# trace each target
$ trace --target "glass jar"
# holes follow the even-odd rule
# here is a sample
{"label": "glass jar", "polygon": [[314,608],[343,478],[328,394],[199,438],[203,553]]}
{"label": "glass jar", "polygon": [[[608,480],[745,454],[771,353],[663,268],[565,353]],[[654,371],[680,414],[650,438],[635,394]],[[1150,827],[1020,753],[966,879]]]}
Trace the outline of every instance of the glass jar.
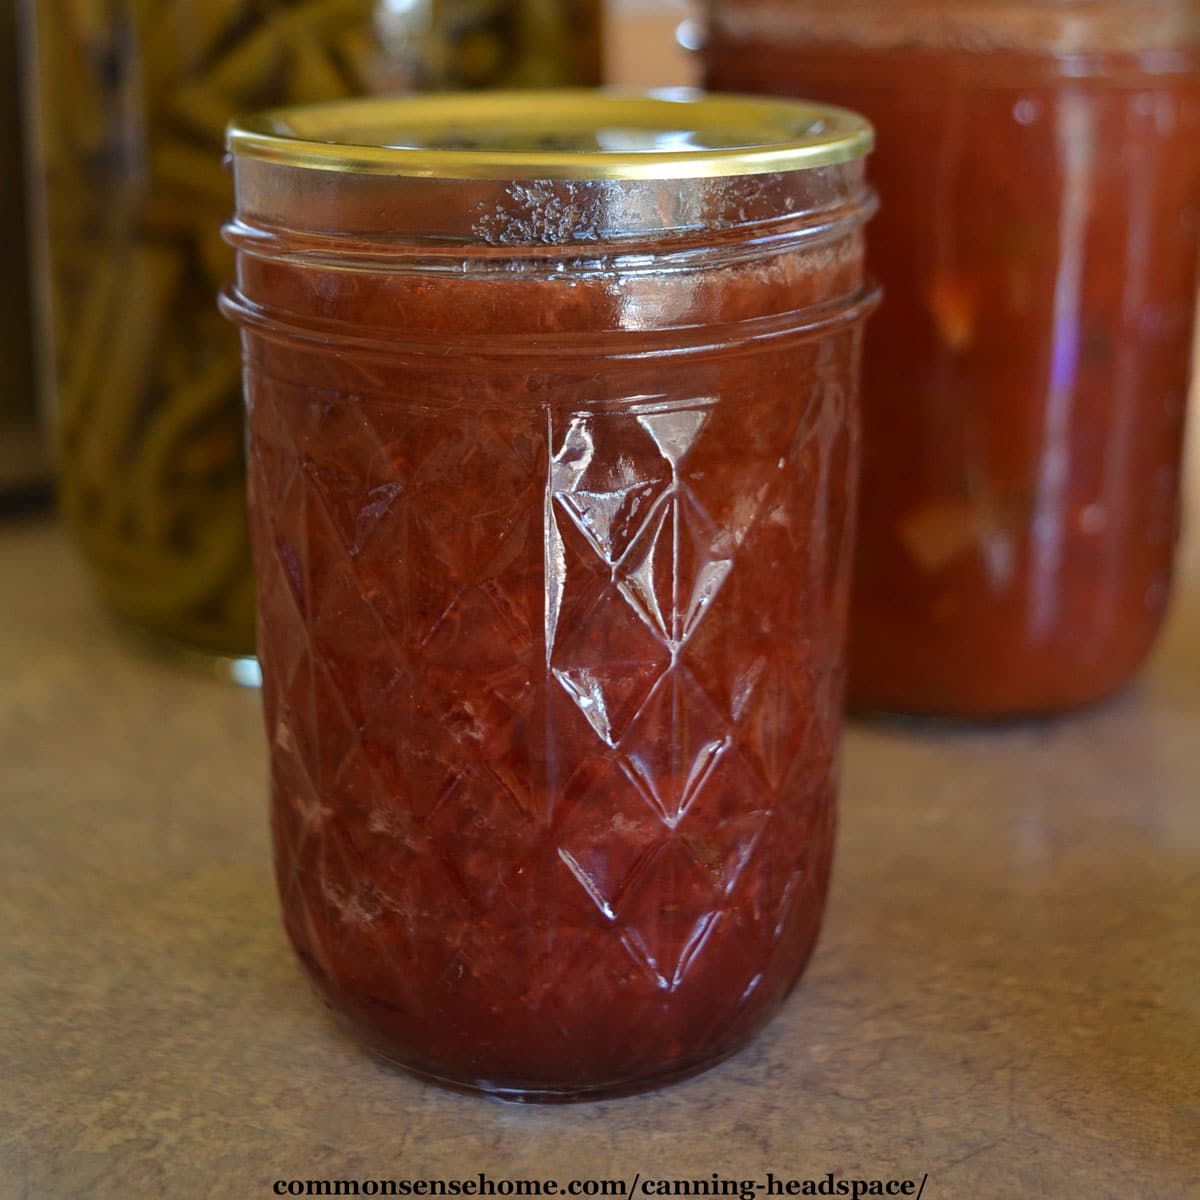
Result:
{"label": "glass jar", "polygon": [[38,422],[34,376],[23,196],[18,174],[16,183],[12,182],[13,165],[21,162],[21,125],[19,117],[15,43],[15,14],[11,0],[0,0],[0,154],[10,166],[10,183],[0,189],[0,226],[8,233],[11,248],[0,263],[0,507],[32,500],[48,486],[49,471]]}
{"label": "glass jar", "polygon": [[238,279],[225,308],[243,329],[266,726],[271,747],[275,860],[287,931],[305,968],[337,1015],[388,1058],[431,1078],[515,1099],[545,1100],[626,1091],[701,1068],[738,1048],[778,1007],[800,974],[817,936],[830,868],[857,448],[855,403],[861,322],[874,297],[862,273],[869,126],[849,113],[755,100],[686,100],[565,92],[379,102],[270,114],[233,132]]}
{"label": "glass jar", "polygon": [[879,150],[871,166],[883,203],[870,254],[887,299],[868,336],[864,382],[864,479],[851,630],[850,699],[864,708],[985,717],[1046,713],[1100,700],[1132,678],[1153,643],[1167,603],[1179,524],[1181,448],[1193,322],[1200,207],[1200,6],[1192,0],[851,0],[838,4],[715,0],[706,59],[710,86],[811,96],[861,109],[879,128]]}
{"label": "glass jar", "polygon": [[24,9],[30,48],[33,177],[43,221],[44,348],[54,384],[61,507],[112,609],[147,631],[204,650],[238,655],[254,650],[254,591],[246,521],[238,340],[216,311],[215,293],[232,272],[232,256],[219,231],[232,206],[232,188],[223,163],[224,128],[234,113],[277,102],[341,98],[372,84],[372,0],[192,0],[132,5],[113,0],[61,3],[28,0]]}
{"label": "glass jar", "polygon": [[390,89],[519,88],[599,85],[603,80],[603,0],[378,0],[376,22],[388,63]]}

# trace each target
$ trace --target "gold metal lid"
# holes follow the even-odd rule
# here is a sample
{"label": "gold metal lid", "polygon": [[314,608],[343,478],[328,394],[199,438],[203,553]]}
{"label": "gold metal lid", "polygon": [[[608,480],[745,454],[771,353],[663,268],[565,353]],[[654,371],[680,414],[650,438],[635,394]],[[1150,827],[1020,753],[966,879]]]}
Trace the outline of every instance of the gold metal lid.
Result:
{"label": "gold metal lid", "polygon": [[849,161],[867,155],[873,144],[873,129],[864,118],[841,108],[769,98],[712,94],[682,89],[658,92],[566,91],[486,92],[367,99],[273,110],[233,123],[227,135],[232,154],[300,168],[361,174],[444,179],[675,179],[736,176],[793,171]]}

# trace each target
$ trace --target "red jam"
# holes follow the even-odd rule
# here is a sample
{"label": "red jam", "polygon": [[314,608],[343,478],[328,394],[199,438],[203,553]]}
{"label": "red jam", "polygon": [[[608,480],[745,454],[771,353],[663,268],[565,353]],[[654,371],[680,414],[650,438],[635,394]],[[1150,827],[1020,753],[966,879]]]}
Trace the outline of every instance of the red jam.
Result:
{"label": "red jam", "polygon": [[[854,414],[861,321],[872,299],[862,280],[865,134],[843,160],[769,175],[638,180],[431,180],[274,164],[234,139],[240,210],[228,234],[239,249],[238,281],[225,307],[242,324],[247,366],[251,493],[277,873],[287,931],[304,965],[336,1015],[390,1060],[441,1081],[521,1100],[624,1092],[696,1070],[736,1050],[782,1003],[809,958],[821,922],[832,852],[857,443]],[[715,100],[695,109],[647,107],[650,120],[704,120]],[[390,129],[421,120],[411,101],[389,105]]]}
{"label": "red jam", "polygon": [[1041,4],[1009,0],[982,1],[779,5],[727,0],[720,5],[707,61],[711,86],[813,97],[862,110],[877,127],[879,147],[870,167],[883,204],[871,238],[871,267],[884,285],[885,301],[868,334],[863,383],[864,431],[862,496],[851,629],[850,701],[867,708],[968,716],[1008,716],[1066,709],[1104,697],[1131,679],[1154,641],[1168,599],[1179,520],[1179,477],[1200,234],[1200,76],[1194,43],[1198,5],[1170,0]]}

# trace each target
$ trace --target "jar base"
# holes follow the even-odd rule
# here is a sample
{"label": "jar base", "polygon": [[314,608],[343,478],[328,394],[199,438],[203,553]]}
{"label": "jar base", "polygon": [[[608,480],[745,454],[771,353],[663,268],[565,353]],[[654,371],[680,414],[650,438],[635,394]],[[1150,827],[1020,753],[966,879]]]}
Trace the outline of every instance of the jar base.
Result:
{"label": "jar base", "polygon": [[468,1082],[442,1076],[407,1062],[366,1041],[356,1029],[338,1018],[339,1024],[375,1058],[394,1068],[423,1081],[459,1093],[517,1105],[556,1105],[614,1100],[658,1090],[687,1080],[713,1069],[741,1051],[750,1039],[693,1063],[636,1079],[592,1086],[553,1088],[527,1088],[493,1085],[483,1080]]}
{"label": "jar base", "polygon": [[[1140,637],[1126,646],[1118,658],[1110,655],[1105,662],[1086,665],[1079,678],[1034,676],[1040,681],[1036,687],[991,682],[985,687],[977,681],[989,679],[982,666],[973,674],[963,673],[955,680],[942,680],[936,688],[915,689],[897,681],[901,676],[894,670],[883,686],[857,687],[855,664],[851,663],[846,702],[846,713],[855,719],[912,720],[970,727],[1003,726],[1065,718],[1102,707],[1118,700],[1135,687],[1155,647],[1166,613],[1145,625]],[[1014,654],[1014,678],[1021,679],[1026,669],[1033,673],[1039,665]],[[945,696],[955,696],[957,703],[939,703]],[[859,662],[869,664],[869,656],[863,655]],[[863,676],[871,677],[870,670],[863,670]]]}
{"label": "jar base", "polygon": [[193,645],[148,629],[133,619],[110,607],[110,615],[125,641],[146,656],[181,668],[194,675],[216,679],[220,682],[255,690],[261,688],[262,678],[258,660],[254,654],[227,653]]}
{"label": "jar base", "polygon": [[618,1099],[661,1089],[705,1073],[741,1052],[758,1037],[786,1004],[799,983],[815,948],[815,930],[798,969],[779,995],[739,1026],[736,1032],[713,1040],[707,1049],[692,1057],[626,1076],[609,1076],[598,1081],[556,1084],[537,1081],[504,1083],[481,1077],[442,1073],[436,1066],[396,1051],[396,1043],[380,1034],[370,1023],[357,1019],[355,1013],[329,997],[326,979],[310,956],[302,952],[296,954],[313,993],[330,1014],[337,1026],[370,1056],[410,1076],[461,1094],[468,1094],[507,1103],[553,1105]]}
{"label": "jar base", "polygon": [[1118,703],[1138,685],[1136,675],[1094,696],[1043,706],[1025,705],[957,710],[933,706],[907,705],[851,699],[847,703],[846,714],[849,719],[859,722],[929,727],[948,730],[1002,729],[1037,723],[1054,722],[1093,712]]}

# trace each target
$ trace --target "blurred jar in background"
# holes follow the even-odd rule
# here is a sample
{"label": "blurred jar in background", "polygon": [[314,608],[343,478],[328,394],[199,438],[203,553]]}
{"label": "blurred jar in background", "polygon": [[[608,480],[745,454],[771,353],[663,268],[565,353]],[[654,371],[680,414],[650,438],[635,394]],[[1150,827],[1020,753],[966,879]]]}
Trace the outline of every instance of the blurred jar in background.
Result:
{"label": "blurred jar in background", "polygon": [[1179,522],[1179,484],[1200,229],[1200,5],[1190,0],[848,0],[835,6],[813,1],[714,0],[705,60],[710,87],[800,95],[854,107],[876,123],[879,146],[871,167],[883,204],[871,237],[872,266],[885,286],[886,302],[868,331],[864,385],[864,467],[851,648],[851,701],[862,708],[992,717],[1044,713],[1094,702],[1130,680],[1153,643],[1168,600]]}
{"label": "blurred jar in background", "polygon": [[9,182],[0,188],[0,226],[4,229],[9,249],[0,262],[0,507],[36,496],[48,481],[49,470],[38,425],[34,379],[23,196],[19,173],[13,165],[21,162],[21,138],[15,48],[15,14],[12,0],[0,0],[0,154],[9,167]]}
{"label": "blurred jar in background", "polygon": [[603,0],[378,0],[376,23],[387,62],[385,86],[390,90],[413,88],[424,90],[469,89],[492,87],[523,88],[599,85],[603,80]]}
{"label": "blurred jar in background", "polygon": [[254,647],[254,589],[244,501],[243,422],[238,344],[216,310],[215,293],[232,271],[232,255],[221,239],[220,226],[232,206],[232,187],[223,163],[224,126],[235,112],[265,104],[346,97],[370,85],[374,52],[370,0],[309,0],[264,5],[251,0],[56,0],[25,0],[26,31],[29,37],[33,180],[42,202],[46,297],[43,341],[54,378],[61,507],[111,608],[146,630],[192,647],[236,656]]}

